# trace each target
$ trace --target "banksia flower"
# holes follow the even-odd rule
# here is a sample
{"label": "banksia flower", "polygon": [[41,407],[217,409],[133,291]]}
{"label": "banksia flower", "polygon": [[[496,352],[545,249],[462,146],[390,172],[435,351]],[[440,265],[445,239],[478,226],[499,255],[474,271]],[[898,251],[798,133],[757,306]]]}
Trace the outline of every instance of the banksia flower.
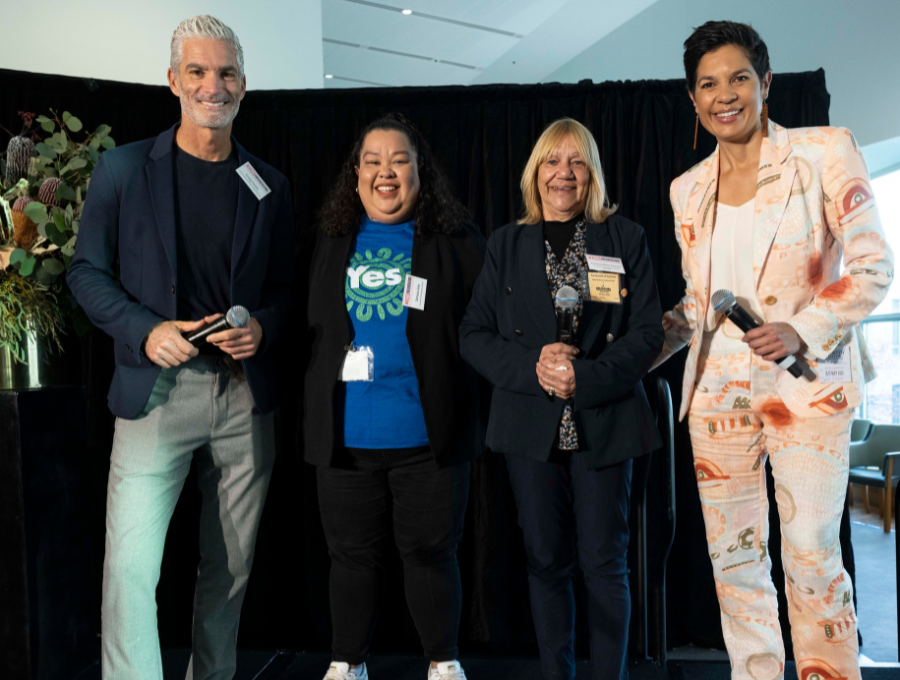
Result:
{"label": "banksia flower", "polygon": [[11,208],[12,212],[17,213],[23,213],[26,206],[30,203],[34,201],[34,199],[27,197],[18,197],[14,202]]}
{"label": "banksia flower", "polygon": [[25,137],[18,136],[11,138],[7,148],[6,169],[6,180],[9,185],[14,184],[27,175],[29,170],[30,159],[36,155],[35,146],[34,142],[30,139]]}
{"label": "banksia flower", "polygon": [[38,200],[46,205],[58,205],[56,198],[56,193],[61,183],[60,177],[48,177],[41,184],[38,194]]}
{"label": "banksia flower", "polygon": [[13,211],[11,214],[14,228],[13,235],[13,239],[17,247],[27,250],[33,245],[38,236],[37,225],[28,216],[21,212]]}

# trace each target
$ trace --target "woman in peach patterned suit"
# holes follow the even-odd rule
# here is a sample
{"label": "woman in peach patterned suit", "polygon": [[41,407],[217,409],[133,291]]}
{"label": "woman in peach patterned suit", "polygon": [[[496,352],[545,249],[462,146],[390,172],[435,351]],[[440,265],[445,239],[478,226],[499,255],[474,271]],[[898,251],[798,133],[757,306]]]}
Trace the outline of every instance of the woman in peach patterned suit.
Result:
{"label": "woman in peach patterned suit", "polygon": [[[700,123],[718,139],[715,153],[675,180],[670,190],[686,285],[686,297],[664,317],[666,343],[658,363],[688,344],[681,417],[688,413],[695,467],[723,626],[735,680],[777,680],[784,672],[784,653],[767,550],[768,533],[765,458],[770,456],[775,479],[791,629],[800,680],[856,680],[860,677],[852,585],[841,561],[839,526],[847,487],[849,428],[865,382],[875,376],[858,325],[886,295],[893,276],[893,256],[883,234],[863,158],[849,130],[829,127],[785,129],[768,120],[765,103],[772,81],[766,45],[750,26],[725,21],[705,23],[684,43],[687,86]],[[727,288],[762,326],[745,334],[712,309],[711,296]],[[773,362],[789,355],[805,356],[809,371],[798,379]],[[823,373],[828,356],[832,362],[829,377]]]}

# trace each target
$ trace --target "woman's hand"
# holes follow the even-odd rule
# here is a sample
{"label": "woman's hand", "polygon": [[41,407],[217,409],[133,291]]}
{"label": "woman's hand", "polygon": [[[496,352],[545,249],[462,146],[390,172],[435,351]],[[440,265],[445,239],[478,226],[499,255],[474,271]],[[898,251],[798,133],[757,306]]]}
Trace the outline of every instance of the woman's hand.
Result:
{"label": "woman's hand", "polygon": [[807,347],[794,328],[786,322],[772,322],[763,325],[749,331],[743,336],[742,341],[748,344],[753,353],[768,361],[776,361],[787,356],[799,353]]}
{"label": "woman's hand", "polygon": [[563,343],[555,343],[543,347],[539,361],[536,366],[537,377],[542,388],[552,397],[558,397],[565,400],[573,398],[575,394],[575,376],[573,367],[571,362],[578,353],[578,349]]}

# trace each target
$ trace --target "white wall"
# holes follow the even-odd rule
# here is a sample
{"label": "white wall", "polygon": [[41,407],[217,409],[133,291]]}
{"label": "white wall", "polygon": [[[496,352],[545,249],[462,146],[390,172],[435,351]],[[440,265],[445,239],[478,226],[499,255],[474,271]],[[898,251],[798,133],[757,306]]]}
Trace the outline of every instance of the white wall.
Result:
{"label": "white wall", "polygon": [[150,84],[165,84],[171,36],[179,22],[193,15],[212,14],[229,25],[239,37],[243,48],[248,89],[284,89],[321,88],[323,80],[321,0],[34,0],[4,3],[0,44],[0,68]]}
{"label": "white wall", "polygon": [[777,87],[777,72],[796,72],[824,68],[831,98],[830,117],[832,124],[850,128],[863,146],[872,148],[867,157],[872,173],[900,162],[900,56],[896,38],[900,30],[900,2],[895,0],[659,0],[647,9],[546,78],[544,82],[576,82],[587,77],[594,81],[683,78],[683,42],[696,27],[708,20],[728,19],[752,24],[767,43],[774,76],[773,87]]}

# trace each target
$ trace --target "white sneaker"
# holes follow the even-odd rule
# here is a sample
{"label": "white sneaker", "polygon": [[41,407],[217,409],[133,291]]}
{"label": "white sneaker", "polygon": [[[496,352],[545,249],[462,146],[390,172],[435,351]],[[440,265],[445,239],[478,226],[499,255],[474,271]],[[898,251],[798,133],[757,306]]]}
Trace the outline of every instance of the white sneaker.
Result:
{"label": "white sneaker", "polygon": [[357,668],[351,669],[349,663],[339,662],[333,662],[322,680],[368,680],[366,665],[363,664]]}
{"label": "white sneaker", "polygon": [[461,664],[456,660],[446,662],[439,662],[436,667],[430,667],[428,676],[428,680],[466,680],[466,676]]}

